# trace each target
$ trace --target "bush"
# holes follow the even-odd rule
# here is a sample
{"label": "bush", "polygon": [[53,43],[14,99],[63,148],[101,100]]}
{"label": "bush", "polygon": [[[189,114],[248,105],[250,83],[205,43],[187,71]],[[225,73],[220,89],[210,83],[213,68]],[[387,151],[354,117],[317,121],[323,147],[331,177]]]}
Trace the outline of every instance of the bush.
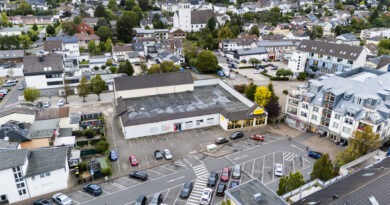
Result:
{"label": "bush", "polygon": [[88,138],[94,138],[92,137],[96,136],[96,130],[92,129],[86,129],[85,131],[84,129],[83,135],[87,137]]}
{"label": "bush", "polygon": [[304,81],[306,78],[306,73],[304,72],[300,72],[297,77],[297,80]]}
{"label": "bush", "polygon": [[76,131],[72,131],[72,135],[76,137],[84,136],[82,135],[84,134],[83,131],[79,130],[74,130]]}
{"label": "bush", "polygon": [[111,59],[108,59],[106,62],[106,66],[111,66],[113,63]]}
{"label": "bush", "polygon": [[107,66],[106,65],[102,65],[101,68],[102,70],[106,69]]}
{"label": "bush", "polygon": [[270,80],[273,81],[287,81],[290,79],[287,77],[271,77]]}
{"label": "bush", "polygon": [[242,93],[244,93],[245,89],[249,86],[245,84],[241,84],[239,85],[234,85],[234,89],[239,92]]}
{"label": "bush", "polygon": [[79,171],[82,172],[87,170],[87,163],[85,162],[80,162],[78,165]]}
{"label": "bush", "polygon": [[98,66],[94,66],[93,68],[95,71],[99,70],[99,67]]}
{"label": "bush", "polygon": [[88,145],[88,141],[76,141],[76,145],[82,147],[86,145]]}
{"label": "bush", "polygon": [[110,69],[111,73],[116,73],[117,72],[117,68],[113,66],[112,66],[108,69]]}
{"label": "bush", "polygon": [[100,140],[95,146],[95,150],[100,153],[105,153],[109,148],[109,143],[104,140]]}
{"label": "bush", "polygon": [[110,167],[106,167],[102,169],[101,168],[101,173],[105,176],[110,176],[112,174],[111,169]]}
{"label": "bush", "polygon": [[283,90],[283,94],[288,95],[289,94],[288,90]]}

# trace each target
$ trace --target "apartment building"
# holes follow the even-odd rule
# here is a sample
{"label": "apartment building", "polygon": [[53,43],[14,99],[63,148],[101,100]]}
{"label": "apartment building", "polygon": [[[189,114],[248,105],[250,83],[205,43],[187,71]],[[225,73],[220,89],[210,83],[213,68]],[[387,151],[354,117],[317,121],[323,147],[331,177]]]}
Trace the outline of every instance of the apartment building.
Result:
{"label": "apartment building", "polygon": [[297,45],[299,45],[299,41],[287,40],[264,40],[256,42],[255,46],[258,47],[262,47],[266,49],[268,53],[268,58],[271,59],[282,59],[280,58],[284,55],[282,54],[290,53],[296,49]]}
{"label": "apartment building", "polygon": [[365,29],[361,31],[360,37],[363,41],[364,40],[371,38],[376,37],[390,38],[390,28],[373,28],[369,29]]}
{"label": "apartment building", "polygon": [[168,39],[169,37],[169,29],[148,29],[148,30],[140,28],[135,28],[132,30],[134,30],[136,37],[152,38],[159,39]]}
{"label": "apartment building", "polygon": [[330,138],[336,142],[346,144],[352,136],[354,131],[358,131],[367,126],[371,128],[373,132],[380,135],[381,140],[385,140],[390,135],[390,80],[390,73],[366,68],[357,68],[337,75],[331,74],[315,79],[310,80],[306,84],[298,86],[296,90],[291,91],[287,99],[285,108],[286,118],[286,122],[289,126],[302,131],[309,131],[319,133]]}
{"label": "apartment building", "polygon": [[347,71],[355,68],[362,67],[365,65],[367,53],[363,47],[357,46],[351,46],[343,44],[337,44],[328,42],[308,40],[303,40],[294,52],[288,64],[288,68],[292,70],[296,75],[300,72],[306,71],[310,73],[325,74]]}
{"label": "apartment building", "polygon": [[241,37],[230,39],[224,39],[219,42],[219,49],[223,52],[233,52],[240,49],[249,49],[257,46],[252,44],[257,43],[258,37],[254,35],[247,35]]}

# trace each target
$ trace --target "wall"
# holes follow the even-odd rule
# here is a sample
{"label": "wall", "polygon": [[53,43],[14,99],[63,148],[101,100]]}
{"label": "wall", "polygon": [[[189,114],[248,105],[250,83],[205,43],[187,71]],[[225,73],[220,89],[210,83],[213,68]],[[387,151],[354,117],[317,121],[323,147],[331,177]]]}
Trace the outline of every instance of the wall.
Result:
{"label": "wall", "polygon": [[72,128],[73,132],[75,130],[79,130],[79,125],[78,123],[74,124],[70,124],[70,118],[68,117],[64,117],[66,118],[60,118],[59,127],[62,128]]}
{"label": "wall", "polygon": [[194,90],[194,85],[192,84],[185,84],[183,85],[166,86],[162,87],[149,88],[130,90],[116,91],[115,96],[117,98],[122,96],[123,99],[139,97],[150,96],[162,94],[175,93],[179,92],[192,91]]}
{"label": "wall", "polygon": [[[30,191],[31,197],[35,197],[40,195],[49,193],[64,189],[65,189],[69,186],[67,184],[69,175],[68,168],[63,168],[50,172],[50,176],[46,176],[42,178],[41,179],[40,175],[36,175],[34,180],[30,177],[29,176],[26,180]],[[65,162],[65,167],[67,167],[67,165]]]}
{"label": "wall", "polygon": [[23,69],[21,68],[9,68],[5,69],[0,69],[0,77],[5,77],[10,74],[7,72],[11,69],[12,69],[14,73],[13,72],[13,77],[24,76],[23,71]]}
{"label": "wall", "polygon": [[37,148],[46,147],[50,146],[49,142],[49,138],[42,138],[38,139],[34,139],[30,141],[22,142],[21,145],[22,148],[31,149]]}
{"label": "wall", "polygon": [[14,179],[12,168],[11,168],[9,169],[8,169],[0,171],[1,184],[0,189],[0,195],[6,194],[8,199],[11,204],[16,202],[19,201],[29,198],[28,192],[26,195],[20,196],[19,196],[15,182],[15,177]]}
{"label": "wall", "polygon": [[[128,139],[146,136],[161,134],[165,133],[174,132],[174,124],[177,123],[181,123],[181,126],[182,130],[194,129],[195,128],[205,127],[219,125],[219,114],[211,114],[209,115],[201,116],[179,119],[178,119],[167,121],[145,124],[130,126],[125,127],[125,138]],[[210,118],[214,118],[214,120],[212,124],[208,124],[206,120]],[[203,124],[201,125],[196,125],[196,120],[203,120]],[[188,121],[192,121],[192,125],[193,126],[189,127],[186,126]]]}
{"label": "wall", "polygon": [[34,87],[38,89],[55,88],[63,87],[63,83],[62,85],[52,85],[48,86],[46,82],[61,81],[63,80],[61,76],[61,78],[51,78],[47,79],[45,75],[36,75],[34,76],[25,76],[25,80],[27,87]]}
{"label": "wall", "polygon": [[361,53],[357,59],[358,60],[355,60],[352,66],[352,68],[364,67],[366,62],[367,53],[366,49],[363,49]]}
{"label": "wall", "polygon": [[18,121],[22,122],[31,123],[34,121],[35,117],[35,115],[22,114],[18,113],[13,113],[11,114],[6,116],[0,117],[0,125],[4,124],[9,121],[12,120]]}

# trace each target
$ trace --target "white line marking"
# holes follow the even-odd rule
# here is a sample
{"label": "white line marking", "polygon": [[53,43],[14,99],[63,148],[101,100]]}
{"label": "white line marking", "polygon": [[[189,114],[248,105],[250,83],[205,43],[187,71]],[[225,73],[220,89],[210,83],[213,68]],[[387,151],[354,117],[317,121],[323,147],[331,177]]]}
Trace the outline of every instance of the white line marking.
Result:
{"label": "white line marking", "polygon": [[96,199],[96,198],[88,194],[84,193],[84,192],[79,190],[78,192],[86,196],[91,197],[94,199]]}
{"label": "white line marking", "polygon": [[161,176],[164,176],[164,174],[158,172],[151,169],[146,170],[152,172]]}
{"label": "white line marking", "polygon": [[173,179],[167,181],[168,183],[173,182],[180,179],[184,178],[186,176],[183,176]]}
{"label": "white line marking", "polygon": [[234,158],[234,160],[236,160],[247,157],[249,155],[242,155],[244,156]]}
{"label": "white line marking", "polygon": [[178,200],[181,190],[182,189],[180,189],[173,203],[174,204],[176,204],[177,199]]}
{"label": "white line marking", "polygon": [[128,188],[120,184],[114,182],[110,182],[110,184],[118,188],[123,189],[125,189]]}
{"label": "white line marking", "polygon": [[291,144],[290,143],[291,146],[300,150],[304,152],[305,152],[307,151],[295,145]]}
{"label": "white line marking", "polygon": [[106,191],[102,189],[103,192],[109,195],[110,194],[112,193],[107,191]]}
{"label": "white line marking", "polygon": [[264,174],[265,162],[265,157],[263,157],[263,162],[262,173],[262,177],[261,182],[264,182],[264,178],[265,172]]}
{"label": "white line marking", "polygon": [[167,193],[165,195],[163,200],[164,202],[169,193],[171,189],[169,189]]}
{"label": "white line marking", "polygon": [[254,169],[255,165],[255,159],[253,162],[251,175],[253,176]]}

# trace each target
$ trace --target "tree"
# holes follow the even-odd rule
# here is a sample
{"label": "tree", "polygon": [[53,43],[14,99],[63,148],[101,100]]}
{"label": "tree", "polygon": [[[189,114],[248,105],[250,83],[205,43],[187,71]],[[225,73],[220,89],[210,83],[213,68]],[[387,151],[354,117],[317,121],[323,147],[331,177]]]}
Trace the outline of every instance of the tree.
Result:
{"label": "tree", "polygon": [[280,77],[281,76],[285,77],[288,76],[292,76],[295,74],[289,69],[278,69],[276,73],[276,76]]}
{"label": "tree", "polygon": [[383,54],[387,55],[390,54],[390,39],[383,39],[379,42],[378,47],[379,52],[378,50],[378,52],[381,56]]}
{"label": "tree", "polygon": [[107,15],[104,7],[102,3],[98,3],[95,9],[94,13],[94,17],[106,17]]}
{"label": "tree", "polygon": [[72,23],[74,22],[69,22],[65,21],[63,22],[62,23],[62,27],[63,31],[69,35],[74,35],[76,32],[76,24]]}
{"label": "tree", "polygon": [[111,38],[107,38],[105,43],[105,47],[107,52],[111,52],[112,50],[112,43],[113,45]]}
{"label": "tree", "polygon": [[252,83],[247,87],[246,87],[244,91],[246,98],[247,98],[252,101],[254,100],[254,96],[256,91],[257,85],[256,85]]}
{"label": "tree", "polygon": [[315,25],[315,26],[312,27],[312,32],[311,30],[310,38],[313,40],[317,38],[322,38],[323,36],[323,28],[320,26]]}
{"label": "tree", "polygon": [[125,0],[124,5],[124,9],[126,10],[130,10],[128,11],[132,10],[133,7],[137,5],[136,4],[134,0]]}
{"label": "tree", "polygon": [[133,28],[138,25],[139,19],[138,21],[138,17],[136,13],[132,11],[128,12],[124,12],[124,13],[119,19],[117,22],[117,34],[118,40],[121,40],[126,43],[131,42],[132,38],[132,36]]}
{"label": "tree", "polygon": [[255,35],[256,35],[258,38],[260,34],[259,31],[258,26],[252,26],[251,29],[250,34]]}
{"label": "tree", "polygon": [[234,33],[229,29],[231,28],[224,26],[226,27],[222,27],[219,31],[218,34],[218,38],[221,39],[226,39],[233,38],[235,37]]}
{"label": "tree", "polygon": [[34,23],[32,27],[32,28],[34,31],[38,31],[38,26]]}
{"label": "tree", "polygon": [[64,91],[62,96],[65,98],[65,103],[68,103],[68,97],[71,93],[71,88],[70,88],[68,80],[65,80],[64,78],[64,86],[63,91]]}
{"label": "tree", "polygon": [[336,155],[335,164],[335,170],[337,170],[343,165],[353,161],[358,158],[360,157],[358,152],[351,147],[349,146],[344,150]]}
{"label": "tree", "polygon": [[48,25],[46,28],[46,34],[49,36],[54,36],[56,33],[55,29],[52,25]]}
{"label": "tree", "polygon": [[304,72],[299,72],[298,76],[297,77],[298,80],[303,81],[306,79],[306,73]]}
{"label": "tree", "polygon": [[134,69],[131,63],[127,60],[125,62],[121,63],[120,63],[118,71],[120,73],[124,73],[130,76],[132,76],[134,72]]}
{"label": "tree", "polygon": [[88,44],[88,52],[91,53],[95,53],[96,51],[96,46],[95,41],[91,40],[93,41],[89,41]]}
{"label": "tree", "polygon": [[111,11],[118,11],[118,6],[115,0],[109,0],[108,7]]}
{"label": "tree", "polygon": [[196,64],[196,60],[195,62],[191,59],[196,59],[197,57],[197,48],[196,44],[190,41],[183,41],[183,50],[186,62],[188,62],[191,66],[195,66]]}
{"label": "tree", "polygon": [[84,77],[82,77],[80,81],[80,83],[77,88],[78,88],[78,92],[80,97],[83,97],[83,102],[86,102],[85,98],[90,92],[89,86],[88,84],[88,80]]}
{"label": "tree", "polygon": [[198,56],[197,57],[197,69],[202,72],[210,73],[215,72],[218,70],[218,62],[217,58],[212,51],[206,50],[201,52],[200,52]]}
{"label": "tree", "polygon": [[95,150],[100,153],[102,153],[106,152],[109,148],[109,143],[104,140],[101,140],[97,142],[95,146]]}
{"label": "tree", "polygon": [[268,90],[269,89],[265,86],[260,86],[256,88],[255,96],[254,97],[254,101],[259,105],[263,107],[268,104],[269,101],[272,95],[272,92]]}
{"label": "tree", "polygon": [[336,4],[335,7],[337,10],[344,10],[344,7],[342,2],[340,2]]}
{"label": "tree", "polygon": [[109,69],[111,73],[117,73],[117,67],[113,66],[112,67],[111,65]]}
{"label": "tree", "polygon": [[24,90],[23,94],[26,101],[33,102],[40,97],[40,94],[41,96],[40,90],[39,90],[34,87],[28,87]]}
{"label": "tree", "polygon": [[138,0],[138,5],[143,11],[147,11],[149,8],[149,0]]}
{"label": "tree", "polygon": [[212,17],[208,20],[207,25],[207,29],[208,27],[210,31],[214,31],[216,27],[217,22],[216,21],[215,17]]}
{"label": "tree", "polygon": [[259,63],[261,62],[261,61],[255,58],[251,58],[249,59],[249,63],[250,63],[254,66]]}
{"label": "tree", "polygon": [[279,186],[277,192],[278,195],[282,195],[300,187],[305,184],[305,182],[303,178],[303,175],[298,171],[294,173],[292,172],[291,171],[289,175],[281,177],[279,182]]}
{"label": "tree", "polygon": [[101,26],[96,32],[96,33],[100,38],[100,40],[104,42],[105,41],[109,38],[112,38],[113,35],[112,30],[110,27],[106,26]]}
{"label": "tree", "polygon": [[312,180],[317,179],[317,178],[323,181],[326,181],[332,178],[333,178],[333,164],[328,154],[324,154],[314,163],[313,170],[310,175],[311,179]]}
{"label": "tree", "polygon": [[268,118],[270,119],[274,119],[278,117],[280,115],[281,107],[279,104],[278,100],[277,100],[274,98],[270,98],[269,102],[264,106],[264,107],[268,114]]}
{"label": "tree", "polygon": [[19,14],[24,16],[28,14],[33,14],[33,11],[31,5],[24,0],[22,1],[21,1],[15,11],[16,14]]}
{"label": "tree", "polygon": [[82,17],[78,15],[73,18],[73,22],[75,25],[79,25],[82,21]]}
{"label": "tree", "polygon": [[175,66],[173,62],[171,61],[165,61],[160,64],[160,69],[162,72],[163,73],[171,72],[175,72],[179,71],[179,66]]}
{"label": "tree", "polygon": [[102,79],[100,75],[96,75],[94,78],[93,76],[90,82],[90,90],[95,94],[98,96],[98,101],[100,101],[100,95],[105,89],[106,91],[106,82],[103,80]]}
{"label": "tree", "polygon": [[111,25],[108,19],[104,18],[99,18],[95,26],[94,27],[95,31],[96,31],[102,26],[112,27],[111,26]]}
{"label": "tree", "polygon": [[380,144],[380,138],[379,134],[376,134],[372,132],[372,128],[369,126],[364,126],[361,130],[357,130],[353,133],[353,137],[350,139],[350,143],[349,146],[356,150],[359,155],[362,156],[367,154],[379,148]]}

